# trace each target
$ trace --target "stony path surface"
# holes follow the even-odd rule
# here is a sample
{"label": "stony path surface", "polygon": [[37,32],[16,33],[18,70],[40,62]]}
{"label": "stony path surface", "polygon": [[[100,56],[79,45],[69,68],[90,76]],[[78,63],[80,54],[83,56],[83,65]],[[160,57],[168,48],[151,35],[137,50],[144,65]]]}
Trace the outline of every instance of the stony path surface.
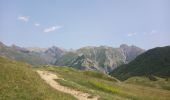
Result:
{"label": "stony path surface", "polygon": [[47,71],[43,71],[37,70],[37,72],[43,80],[45,80],[47,84],[48,84],[55,89],[62,92],[70,94],[74,96],[79,100],[98,100],[98,96],[90,98],[88,97],[92,96],[90,94],[75,90],[68,87],[63,86],[59,84],[59,83],[54,80],[55,79],[62,79],[60,78],[56,75],[52,73]]}

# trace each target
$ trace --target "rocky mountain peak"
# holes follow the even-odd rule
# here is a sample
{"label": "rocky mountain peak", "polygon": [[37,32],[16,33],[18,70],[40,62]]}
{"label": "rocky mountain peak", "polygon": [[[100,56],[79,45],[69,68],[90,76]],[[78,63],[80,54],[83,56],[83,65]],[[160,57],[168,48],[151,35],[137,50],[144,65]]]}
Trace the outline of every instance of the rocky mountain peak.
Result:
{"label": "rocky mountain peak", "polygon": [[120,48],[127,48],[130,47],[126,44],[122,44],[121,43]]}

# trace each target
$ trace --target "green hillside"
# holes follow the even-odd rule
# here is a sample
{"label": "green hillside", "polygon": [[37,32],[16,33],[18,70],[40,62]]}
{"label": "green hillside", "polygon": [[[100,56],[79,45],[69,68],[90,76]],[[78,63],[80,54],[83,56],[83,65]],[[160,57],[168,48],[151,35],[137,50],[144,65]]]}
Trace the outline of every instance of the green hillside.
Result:
{"label": "green hillside", "polygon": [[149,77],[142,76],[144,77],[134,76],[136,77],[132,77],[126,80],[125,79],[125,83],[133,84],[138,85],[147,86],[148,87],[157,88],[161,89],[170,90],[170,78],[166,78],[165,80],[165,78],[155,77],[156,79],[156,81],[153,81],[148,78]]}
{"label": "green hillside", "polygon": [[146,52],[137,57],[137,58],[128,64],[124,65],[121,66],[116,68],[111,74],[119,79],[124,80],[134,76],[145,76],[151,79],[152,80],[156,80],[155,76],[166,78],[170,77],[170,46],[165,46],[167,47],[160,47],[149,50]]}
{"label": "green hillside", "polygon": [[61,78],[62,79],[57,79],[56,81],[60,83],[60,84],[71,88],[91,94],[91,97],[95,96],[99,96],[99,100],[169,100],[170,96],[170,91],[164,90],[164,88],[154,88],[146,86],[135,84],[130,84],[127,82],[121,82],[115,78],[114,78],[110,76],[109,75],[94,71],[87,71],[77,70],[72,68],[64,67],[51,66],[49,67],[45,66],[40,68],[39,69],[39,70],[43,70],[47,71],[47,70],[51,72],[56,74],[57,76]]}
{"label": "green hillside", "polygon": [[37,73],[32,70],[30,65],[23,63],[10,60],[0,57],[0,100],[68,100],[68,98],[71,100],[75,100],[75,98],[70,95],[59,92],[53,89],[49,86],[39,77]]}

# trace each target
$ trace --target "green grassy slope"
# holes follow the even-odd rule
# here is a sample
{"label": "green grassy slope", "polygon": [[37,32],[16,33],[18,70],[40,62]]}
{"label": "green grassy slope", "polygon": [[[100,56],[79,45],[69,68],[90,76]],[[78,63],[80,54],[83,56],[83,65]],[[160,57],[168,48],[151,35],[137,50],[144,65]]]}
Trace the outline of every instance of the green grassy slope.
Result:
{"label": "green grassy slope", "polygon": [[170,77],[170,46],[165,46],[167,47],[160,47],[149,50],[146,52],[137,57],[137,58],[128,64],[124,65],[121,66],[116,68],[111,74],[112,75],[122,80],[125,80],[131,77],[136,76],[146,76],[150,78],[152,81],[152,79],[155,80],[153,76],[163,77],[165,78]]}
{"label": "green grassy slope", "polygon": [[0,100],[68,100],[68,98],[71,100],[75,100],[75,98],[70,95],[63,93],[60,92],[55,90],[46,84],[38,75],[38,74],[31,69],[30,65],[23,63],[10,60],[0,57]]}
{"label": "green grassy slope", "polygon": [[127,83],[139,85],[146,86],[154,88],[165,89],[166,90],[170,90],[170,78],[165,78],[167,79],[164,78],[156,77],[157,80],[155,81],[150,80],[148,77],[132,77],[128,79],[124,82]]}
{"label": "green grassy slope", "polygon": [[130,84],[125,82],[121,82],[114,78],[102,73],[91,71],[85,71],[77,70],[72,68],[64,67],[54,67],[50,66],[52,67],[45,67],[40,69],[43,70],[47,70],[57,74],[60,77],[64,79],[59,79],[55,81],[59,82],[62,85],[79,90],[80,91],[86,92],[90,94],[92,94],[92,96],[96,95],[100,96],[100,100],[142,100],[169,100],[170,96],[170,91],[165,90],[156,88],[148,87],[136,84]]}

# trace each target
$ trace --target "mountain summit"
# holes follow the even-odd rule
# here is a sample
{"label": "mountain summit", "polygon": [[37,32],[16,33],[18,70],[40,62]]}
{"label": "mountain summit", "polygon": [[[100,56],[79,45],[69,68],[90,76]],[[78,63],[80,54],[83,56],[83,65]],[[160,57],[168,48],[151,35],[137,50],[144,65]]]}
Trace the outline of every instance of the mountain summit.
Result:
{"label": "mountain summit", "polygon": [[66,66],[68,66],[79,69],[93,70],[97,70],[106,73],[108,73],[114,69],[118,66],[122,64],[128,63],[129,62],[134,59],[139,55],[144,52],[144,50],[139,48],[135,46],[130,46],[123,44],[125,45],[122,45],[118,48],[114,48],[106,46],[95,47],[91,46],[81,48],[73,52],[67,52],[62,56],[55,62],[55,65]]}

